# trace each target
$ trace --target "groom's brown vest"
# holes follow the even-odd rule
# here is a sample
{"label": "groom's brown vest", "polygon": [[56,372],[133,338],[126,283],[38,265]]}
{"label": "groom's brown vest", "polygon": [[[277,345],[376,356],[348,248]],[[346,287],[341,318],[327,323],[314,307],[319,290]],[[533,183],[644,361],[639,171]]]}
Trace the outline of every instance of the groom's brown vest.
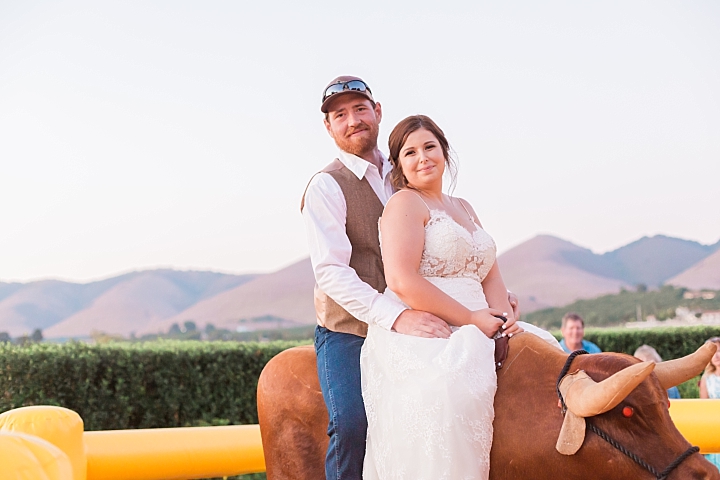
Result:
{"label": "groom's brown vest", "polygon": [[[347,208],[346,223],[346,232],[352,247],[352,251],[349,266],[355,270],[360,279],[370,285],[379,292],[384,292],[386,286],[378,236],[378,222],[384,207],[364,176],[361,180],[337,159],[321,171],[329,174],[339,185],[344,196]],[[368,325],[354,317],[323,292],[316,285],[314,293],[315,308],[319,322],[331,331],[346,333],[366,337]],[[305,195],[303,194],[301,210],[304,206]]]}

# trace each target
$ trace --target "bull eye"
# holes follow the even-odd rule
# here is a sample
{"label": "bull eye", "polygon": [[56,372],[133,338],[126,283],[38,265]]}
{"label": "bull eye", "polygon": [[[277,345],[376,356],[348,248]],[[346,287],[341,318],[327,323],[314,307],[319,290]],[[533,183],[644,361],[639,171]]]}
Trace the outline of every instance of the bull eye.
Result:
{"label": "bull eye", "polygon": [[622,410],[622,413],[624,417],[628,418],[632,417],[634,413],[634,409],[633,408],[629,406],[625,406]]}

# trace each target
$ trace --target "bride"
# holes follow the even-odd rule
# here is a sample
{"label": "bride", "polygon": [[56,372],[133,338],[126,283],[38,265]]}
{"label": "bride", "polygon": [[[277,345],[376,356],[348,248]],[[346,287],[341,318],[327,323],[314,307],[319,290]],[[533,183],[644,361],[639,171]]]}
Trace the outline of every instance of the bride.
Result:
{"label": "bride", "polygon": [[367,445],[363,476],[364,480],[441,480],[488,479],[496,384],[493,335],[511,336],[524,330],[534,333],[560,348],[555,338],[543,330],[513,318],[506,289],[497,264],[495,242],[483,229],[472,207],[464,200],[446,195],[442,192],[443,174],[451,164],[448,141],[440,128],[429,117],[418,115],[404,119],[392,131],[389,141],[393,185],[399,190],[388,202],[380,222],[381,245],[387,286],[386,295],[395,296],[411,308],[433,313],[451,325],[452,334],[447,338],[425,338],[401,334],[371,325],[361,353],[362,390],[368,421]]}

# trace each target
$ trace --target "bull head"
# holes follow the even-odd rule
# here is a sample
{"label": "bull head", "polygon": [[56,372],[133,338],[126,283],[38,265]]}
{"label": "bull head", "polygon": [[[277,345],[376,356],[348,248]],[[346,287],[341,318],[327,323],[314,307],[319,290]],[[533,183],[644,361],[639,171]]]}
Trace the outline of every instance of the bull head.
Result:
{"label": "bull head", "polygon": [[577,452],[585,438],[585,418],[604,413],[618,405],[633,390],[655,370],[661,384],[664,389],[677,385],[698,375],[713,356],[717,348],[714,344],[706,343],[694,353],[682,358],[657,364],[646,362],[636,364],[619,371],[601,382],[595,382],[584,371],[579,370],[567,375],[561,380],[559,388],[567,406],[567,410],[556,446],[558,452],[565,455],[571,455]]}

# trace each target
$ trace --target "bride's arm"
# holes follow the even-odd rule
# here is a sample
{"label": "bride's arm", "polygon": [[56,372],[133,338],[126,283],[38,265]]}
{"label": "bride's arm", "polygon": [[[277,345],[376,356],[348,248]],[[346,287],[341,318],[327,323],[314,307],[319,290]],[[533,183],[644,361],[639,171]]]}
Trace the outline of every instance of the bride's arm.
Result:
{"label": "bride's arm", "polygon": [[468,309],[421,276],[418,272],[424,246],[425,224],[429,218],[427,208],[419,197],[413,194],[407,193],[393,196],[385,208],[380,224],[382,244],[382,252],[387,285],[400,299],[413,309],[429,312],[456,326],[474,324],[490,337],[498,329],[502,322],[493,316],[505,312],[491,309],[472,311]]}
{"label": "bride's arm", "polygon": [[[508,297],[508,293],[500,272],[497,261],[496,261],[482,282],[483,289],[488,305],[492,308],[500,309],[504,312],[512,312]],[[508,320],[505,331],[510,334],[519,333],[523,329],[516,325],[512,313],[507,313]]]}
{"label": "bride's arm", "polygon": [[[483,289],[488,305],[492,308],[498,309],[504,312],[508,312],[508,320],[505,331],[509,334],[518,333],[524,329],[515,324],[516,319],[512,315],[513,310],[509,302],[508,291],[503,281],[497,261],[496,261],[482,282]],[[474,210],[470,204],[464,200],[460,199],[473,217],[477,224],[482,226]]]}

